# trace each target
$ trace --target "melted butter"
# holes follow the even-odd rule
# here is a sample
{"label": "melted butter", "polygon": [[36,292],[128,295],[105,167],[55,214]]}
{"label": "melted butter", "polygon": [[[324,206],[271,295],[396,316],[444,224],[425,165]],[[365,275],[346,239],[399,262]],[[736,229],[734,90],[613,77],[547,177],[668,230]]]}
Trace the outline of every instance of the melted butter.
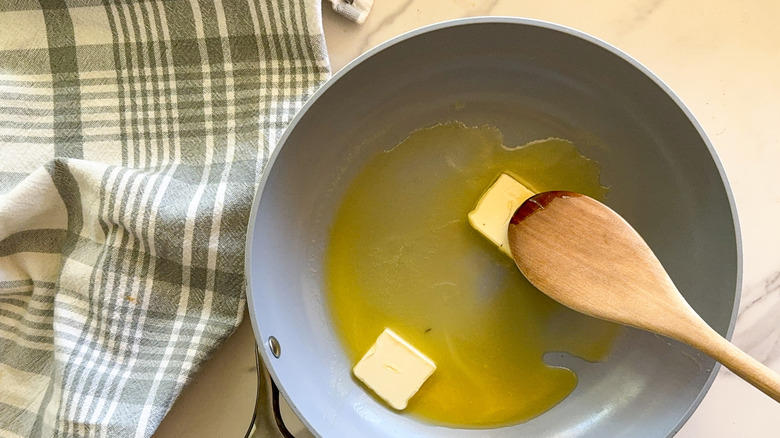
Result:
{"label": "melted butter", "polygon": [[606,189],[599,184],[597,164],[580,155],[572,143],[553,138],[514,148],[505,147],[499,130],[489,127],[467,127],[457,122],[417,130],[392,150],[373,157],[349,187],[334,221],[326,254],[326,282],[333,321],[349,358],[355,364],[388,326],[431,358],[439,368],[410,401],[405,412],[432,422],[457,427],[495,427],[526,421],[548,410],[568,395],[577,384],[573,371],[547,366],[541,358],[548,351],[565,351],[589,361],[603,360],[618,330],[617,326],[575,313],[554,302],[533,287],[502,252],[469,225],[467,214],[500,173],[507,172],[535,191],[568,190],[603,199]]}

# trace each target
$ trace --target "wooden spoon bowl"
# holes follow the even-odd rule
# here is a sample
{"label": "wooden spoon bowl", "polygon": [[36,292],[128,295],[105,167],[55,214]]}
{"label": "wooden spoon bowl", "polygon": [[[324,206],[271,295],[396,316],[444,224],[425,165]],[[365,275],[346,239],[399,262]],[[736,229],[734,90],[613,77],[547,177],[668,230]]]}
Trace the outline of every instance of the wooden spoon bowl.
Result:
{"label": "wooden spoon bowl", "polygon": [[568,192],[556,191],[538,194],[525,201],[513,215],[508,230],[510,249],[516,264],[531,283],[544,293],[567,307],[588,315],[653,332],[678,340],[704,352],[774,399],[780,402],[780,376],[729,342],[709,326],[684,299],[653,252],[641,236],[618,214],[602,203],[584,195]]}

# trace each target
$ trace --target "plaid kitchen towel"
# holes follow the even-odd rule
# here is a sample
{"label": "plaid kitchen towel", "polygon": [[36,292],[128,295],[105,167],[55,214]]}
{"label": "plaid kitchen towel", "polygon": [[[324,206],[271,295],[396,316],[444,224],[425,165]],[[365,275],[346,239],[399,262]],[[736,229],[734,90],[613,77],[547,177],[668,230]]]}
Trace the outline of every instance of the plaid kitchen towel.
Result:
{"label": "plaid kitchen towel", "polygon": [[318,0],[0,0],[0,437],[145,437],[151,435],[190,377],[240,322],[245,306],[243,270],[244,240],[251,202],[259,176],[278,136],[304,101],[329,75]]}

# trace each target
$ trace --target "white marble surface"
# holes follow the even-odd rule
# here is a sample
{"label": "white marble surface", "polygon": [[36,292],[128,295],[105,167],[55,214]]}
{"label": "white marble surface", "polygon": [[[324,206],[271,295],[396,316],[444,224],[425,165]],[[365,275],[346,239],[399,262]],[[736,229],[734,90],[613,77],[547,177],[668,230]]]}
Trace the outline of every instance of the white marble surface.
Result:
{"label": "white marble surface", "polygon": [[[603,39],[626,52],[651,69],[675,91],[690,108],[709,135],[728,174],[737,203],[742,231],[744,255],[744,288],[733,342],[771,367],[780,372],[780,204],[780,96],[780,2],[765,0],[592,0],[585,2],[557,0],[538,1],[516,0],[377,0],[365,25],[354,25],[331,12],[327,3],[323,3],[326,40],[334,72],[371,47],[408,30],[447,19],[480,15],[497,15],[529,17],[567,25]],[[246,323],[186,391],[162,425],[156,436],[243,436],[253,403],[254,380],[251,331]],[[682,438],[705,437],[743,437],[764,438],[780,436],[780,406],[730,373],[722,370],[699,408],[677,436]]]}

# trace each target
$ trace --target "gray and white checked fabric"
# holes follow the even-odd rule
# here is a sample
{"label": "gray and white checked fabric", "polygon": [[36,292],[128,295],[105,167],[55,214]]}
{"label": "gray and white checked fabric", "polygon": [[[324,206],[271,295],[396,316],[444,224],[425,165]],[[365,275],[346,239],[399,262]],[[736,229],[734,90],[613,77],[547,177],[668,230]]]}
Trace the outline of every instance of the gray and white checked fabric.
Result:
{"label": "gray and white checked fabric", "polygon": [[145,437],[151,435],[190,377],[240,322],[245,306],[243,270],[244,240],[251,201],[260,173],[279,134],[304,101],[329,74],[322,32],[319,0],[0,0],[0,437]]}

